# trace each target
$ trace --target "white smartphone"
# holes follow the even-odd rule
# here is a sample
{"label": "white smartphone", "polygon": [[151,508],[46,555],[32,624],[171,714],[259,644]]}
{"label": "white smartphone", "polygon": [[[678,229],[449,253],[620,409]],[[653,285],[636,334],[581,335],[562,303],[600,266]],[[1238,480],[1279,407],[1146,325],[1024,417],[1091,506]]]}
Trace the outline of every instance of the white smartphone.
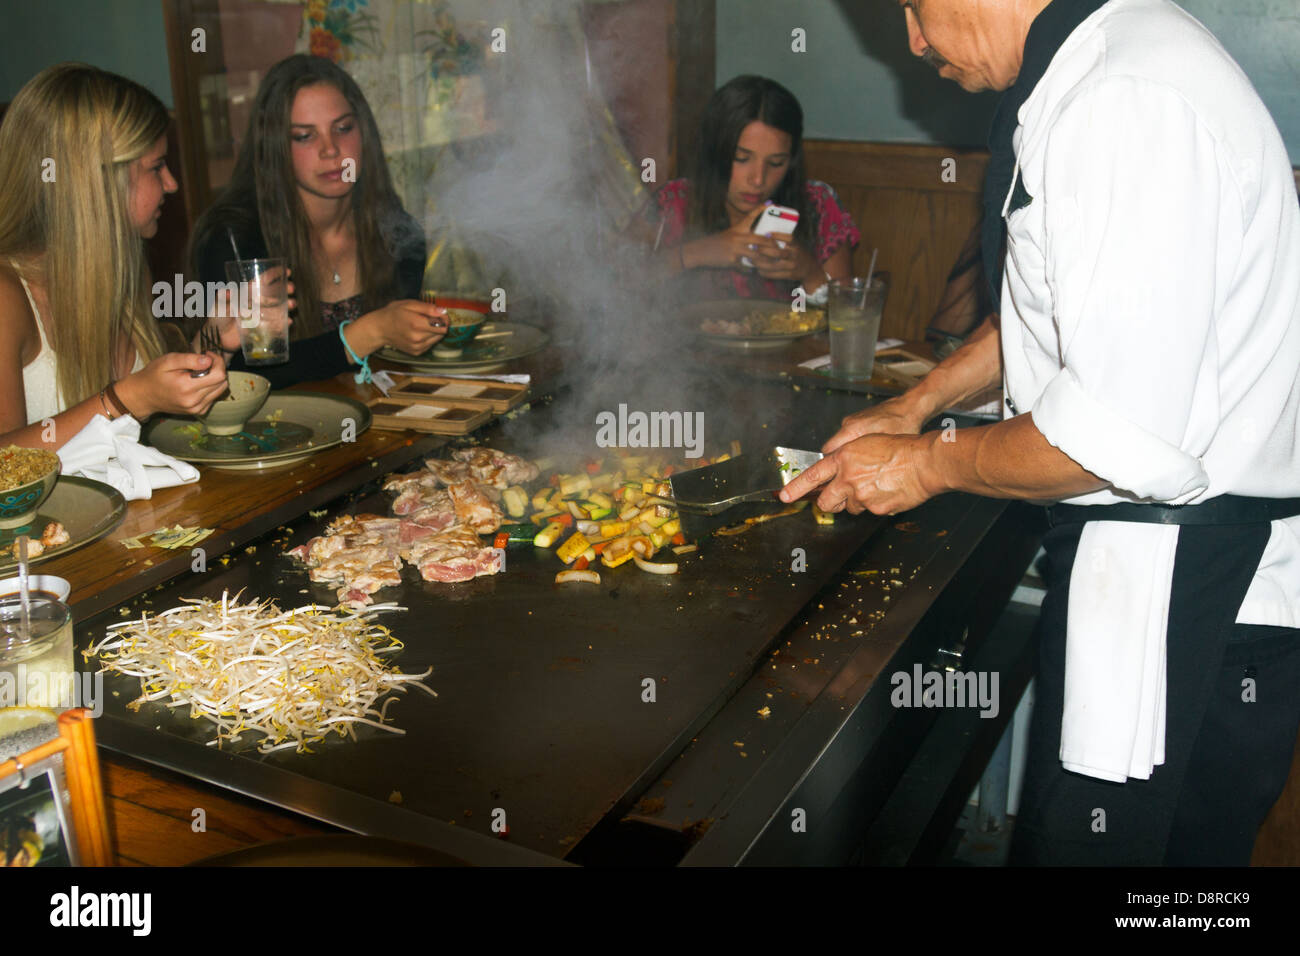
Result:
{"label": "white smartphone", "polygon": [[[762,236],[790,236],[797,227],[799,219],[799,212],[791,208],[778,205],[772,205],[766,207],[756,220],[752,230],[756,234]],[[752,261],[747,257],[742,257],[741,262],[746,268],[754,268]]]}
{"label": "white smartphone", "polygon": [[773,205],[765,208],[757,219],[753,228],[753,232],[760,236],[791,235],[797,227],[799,220],[799,212],[791,208],[778,205]]}

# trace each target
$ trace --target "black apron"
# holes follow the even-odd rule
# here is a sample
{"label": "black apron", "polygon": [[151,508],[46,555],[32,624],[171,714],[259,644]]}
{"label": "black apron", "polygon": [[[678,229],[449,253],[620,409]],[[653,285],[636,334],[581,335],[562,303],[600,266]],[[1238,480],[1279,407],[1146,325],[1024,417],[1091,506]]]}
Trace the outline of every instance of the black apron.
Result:
{"label": "black apron", "polygon": [[[1055,526],[1045,538],[1047,594],[1038,621],[1039,663],[1025,777],[1009,863],[1013,865],[1248,865],[1258,827],[1285,786],[1300,720],[1300,630],[1239,624],[1234,621],[1270,536],[1269,524],[1181,526],[1171,587],[1167,639],[1166,759],[1148,779],[1114,783],[1065,771],[1059,760],[1069,582],[1083,524],[1072,522]],[[1248,679],[1255,699],[1246,701]]]}

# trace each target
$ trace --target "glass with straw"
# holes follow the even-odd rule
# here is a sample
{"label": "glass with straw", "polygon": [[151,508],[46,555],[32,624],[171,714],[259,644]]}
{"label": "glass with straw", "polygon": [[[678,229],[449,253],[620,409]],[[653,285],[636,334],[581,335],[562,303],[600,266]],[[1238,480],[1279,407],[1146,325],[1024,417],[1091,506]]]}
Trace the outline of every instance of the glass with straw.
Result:
{"label": "glass with straw", "polygon": [[875,349],[882,317],[885,294],[884,281],[874,276],[877,250],[874,250],[867,276],[832,281],[829,288],[828,303],[828,321],[831,359],[830,374],[834,377],[854,381],[868,381],[873,374]]}
{"label": "glass with straw", "polygon": [[286,363],[289,359],[289,319],[288,272],[285,260],[277,258],[262,258],[246,259],[240,256],[232,229],[227,231],[235,257],[234,261],[225,263],[226,279],[236,284],[241,346],[246,364],[251,367]]}
{"label": "glass with straw", "polygon": [[62,601],[32,594],[29,585],[27,546],[27,535],[18,537],[19,592],[16,596],[0,599],[0,736],[4,736],[6,725],[21,720],[16,708],[46,708],[62,710],[77,704],[74,682],[76,678],[71,611]]}

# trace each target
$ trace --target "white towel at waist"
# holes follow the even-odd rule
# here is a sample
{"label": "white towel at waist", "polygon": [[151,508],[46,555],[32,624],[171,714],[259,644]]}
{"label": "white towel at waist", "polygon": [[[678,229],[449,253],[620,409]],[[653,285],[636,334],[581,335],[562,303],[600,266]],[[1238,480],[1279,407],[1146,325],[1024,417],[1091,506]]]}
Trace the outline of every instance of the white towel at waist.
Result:
{"label": "white towel at waist", "polygon": [[1178,526],[1098,520],[1084,525],[1070,579],[1060,757],[1066,770],[1121,783],[1129,777],[1148,780],[1154,768],[1165,761],[1166,641],[1171,586],[1179,531]]}

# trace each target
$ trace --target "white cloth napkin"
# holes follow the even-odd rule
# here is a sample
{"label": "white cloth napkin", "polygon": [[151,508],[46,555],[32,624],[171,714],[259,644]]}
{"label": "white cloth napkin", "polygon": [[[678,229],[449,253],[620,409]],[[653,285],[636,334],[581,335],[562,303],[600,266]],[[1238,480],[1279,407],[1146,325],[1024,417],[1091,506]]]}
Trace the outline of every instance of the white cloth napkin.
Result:
{"label": "white cloth napkin", "polygon": [[81,476],[111,485],[124,495],[125,500],[149,499],[153,490],[197,481],[200,473],[192,465],[169,456],[156,449],[139,444],[140,423],[131,416],[123,416],[110,422],[102,415],[96,415],[85,427],[66,443],[58,453],[62,463],[62,474]]}
{"label": "white cloth napkin", "polygon": [[1149,779],[1154,767],[1165,762],[1166,670],[1166,639],[1171,587],[1179,527],[1143,523],[1099,521],[1084,525],[1070,581],[1064,697],[1060,757],[1066,770],[1121,783],[1129,777]]}

